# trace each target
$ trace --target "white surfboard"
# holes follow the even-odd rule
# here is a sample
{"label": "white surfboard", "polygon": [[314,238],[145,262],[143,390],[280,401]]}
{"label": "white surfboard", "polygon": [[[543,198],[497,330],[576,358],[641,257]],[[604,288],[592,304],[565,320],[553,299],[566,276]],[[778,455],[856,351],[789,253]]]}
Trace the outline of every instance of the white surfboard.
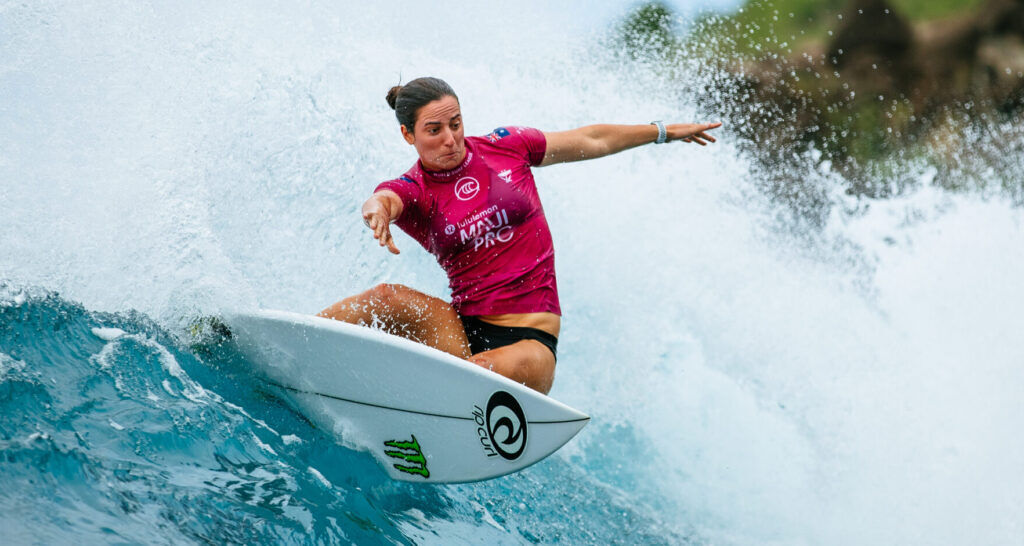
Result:
{"label": "white surfboard", "polygon": [[489,479],[520,470],[548,456],[576,435],[589,420],[588,416],[549,397],[488,370],[448,354],[408,340],[371,329],[319,317],[281,311],[264,310],[225,317],[241,353],[256,366],[265,380],[281,388],[282,394],[316,426],[333,433],[347,445],[371,451],[393,479],[421,482],[467,482]]}

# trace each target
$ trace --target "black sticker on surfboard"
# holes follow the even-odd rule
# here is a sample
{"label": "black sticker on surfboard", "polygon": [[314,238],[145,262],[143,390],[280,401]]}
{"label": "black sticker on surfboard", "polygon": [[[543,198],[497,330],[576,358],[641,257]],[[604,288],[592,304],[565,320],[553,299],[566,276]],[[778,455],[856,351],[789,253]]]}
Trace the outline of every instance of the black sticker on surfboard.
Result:
{"label": "black sticker on surfboard", "polygon": [[527,422],[523,411],[519,403],[510,393],[503,391],[498,391],[492,394],[487,404],[485,415],[486,432],[492,447],[500,456],[508,460],[517,460],[525,450],[528,430]]}

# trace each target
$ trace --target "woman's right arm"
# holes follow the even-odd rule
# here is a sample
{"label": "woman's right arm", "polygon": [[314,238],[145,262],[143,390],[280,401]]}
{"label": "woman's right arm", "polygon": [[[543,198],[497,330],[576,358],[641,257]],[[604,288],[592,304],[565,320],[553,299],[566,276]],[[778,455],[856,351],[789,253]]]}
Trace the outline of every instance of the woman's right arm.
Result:
{"label": "woman's right arm", "polygon": [[390,252],[394,254],[400,254],[394,242],[390,230],[390,223],[398,219],[403,210],[403,204],[401,198],[393,191],[384,189],[375,193],[363,204],[362,213],[364,222],[374,233],[374,238],[378,239],[380,246],[387,246]]}

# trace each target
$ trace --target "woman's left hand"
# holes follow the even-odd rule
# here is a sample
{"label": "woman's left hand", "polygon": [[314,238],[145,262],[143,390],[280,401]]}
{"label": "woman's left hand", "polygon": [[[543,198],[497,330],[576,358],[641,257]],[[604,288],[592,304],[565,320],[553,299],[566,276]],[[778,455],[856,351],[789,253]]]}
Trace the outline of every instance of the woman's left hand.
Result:
{"label": "woman's left hand", "polygon": [[716,139],[707,134],[706,131],[720,127],[722,124],[720,121],[713,123],[691,124],[682,123],[666,125],[667,138],[667,142],[679,140],[684,142],[695,143],[705,146],[709,142],[716,142]]}

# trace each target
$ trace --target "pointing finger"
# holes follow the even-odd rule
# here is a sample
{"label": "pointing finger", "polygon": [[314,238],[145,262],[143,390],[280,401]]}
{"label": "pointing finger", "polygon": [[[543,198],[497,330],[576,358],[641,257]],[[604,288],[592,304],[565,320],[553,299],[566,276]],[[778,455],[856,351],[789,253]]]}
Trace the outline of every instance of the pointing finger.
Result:
{"label": "pointing finger", "polygon": [[385,229],[383,236],[381,239],[381,246],[387,246],[389,251],[394,254],[399,254],[399,251],[390,232],[390,229]]}

